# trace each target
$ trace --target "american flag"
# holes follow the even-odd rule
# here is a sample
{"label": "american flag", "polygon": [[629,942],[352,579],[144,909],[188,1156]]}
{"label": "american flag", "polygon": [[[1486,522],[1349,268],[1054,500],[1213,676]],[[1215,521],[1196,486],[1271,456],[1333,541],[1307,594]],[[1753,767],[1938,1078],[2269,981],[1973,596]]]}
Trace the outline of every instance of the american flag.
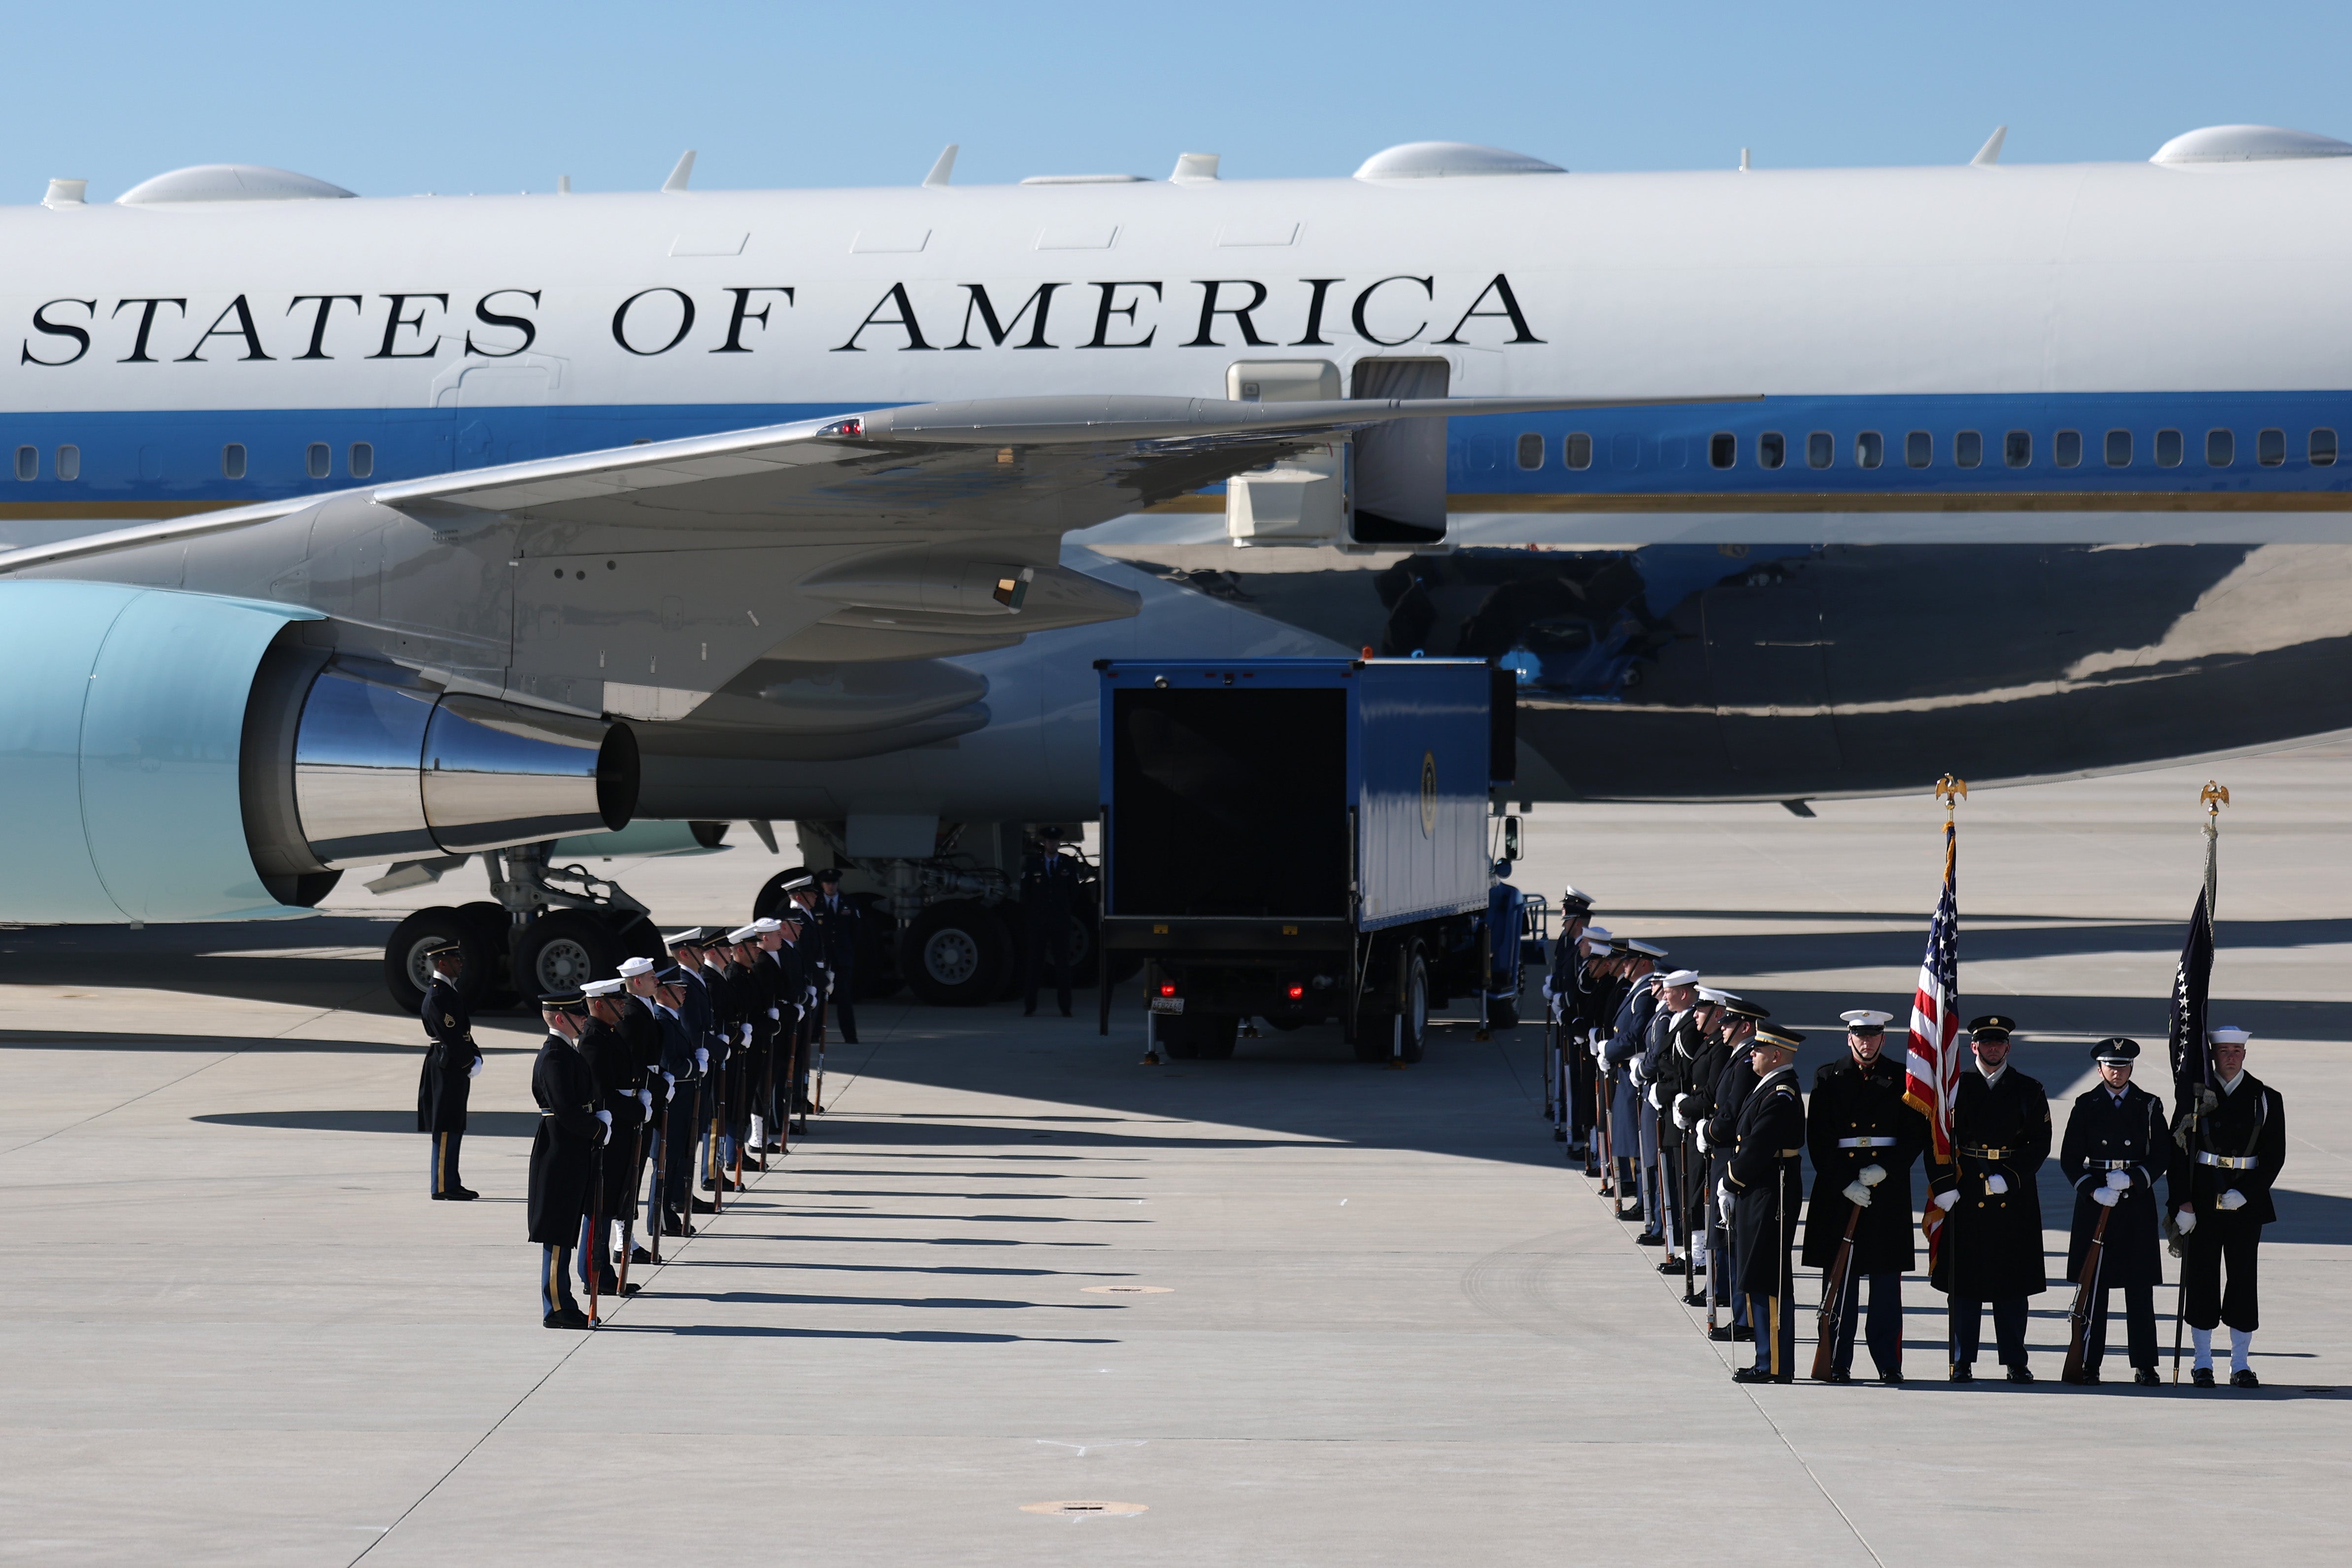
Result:
{"label": "american flag", "polygon": [[[1931,925],[1913,1004],[1907,1040],[1905,1102],[1924,1114],[1930,1126],[1933,1158],[1941,1164],[1952,1160],[1950,1132],[1953,1098],[1962,1053],[1958,1047],[1957,940],[1958,924],[1955,879],[1956,826],[1947,821],[1946,871],[1942,892]],[[1944,1213],[1932,1203],[1926,1206],[1923,1226],[1932,1258]]]}

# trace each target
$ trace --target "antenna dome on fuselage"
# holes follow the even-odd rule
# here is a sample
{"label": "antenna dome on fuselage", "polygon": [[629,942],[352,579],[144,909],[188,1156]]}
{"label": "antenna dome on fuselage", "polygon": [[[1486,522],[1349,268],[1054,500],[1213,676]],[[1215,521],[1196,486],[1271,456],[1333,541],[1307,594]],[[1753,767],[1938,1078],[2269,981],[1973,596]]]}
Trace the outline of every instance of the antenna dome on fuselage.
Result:
{"label": "antenna dome on fuselage", "polygon": [[356,193],[311,176],[268,166],[220,163],[187,167],[162,173],[141,183],[117,199],[118,204],[273,201],[351,198]]}
{"label": "antenna dome on fuselage", "polygon": [[2227,125],[2198,129],[2166,142],[2149,161],[2162,165],[2300,160],[2352,156],[2352,144],[2319,134],[2285,128],[2256,125]]}
{"label": "antenna dome on fuselage", "polygon": [[1450,141],[1419,141],[1391,147],[1370,157],[1354,173],[1355,178],[1364,180],[1486,176],[1567,172],[1562,167],[1523,154],[1493,147]]}

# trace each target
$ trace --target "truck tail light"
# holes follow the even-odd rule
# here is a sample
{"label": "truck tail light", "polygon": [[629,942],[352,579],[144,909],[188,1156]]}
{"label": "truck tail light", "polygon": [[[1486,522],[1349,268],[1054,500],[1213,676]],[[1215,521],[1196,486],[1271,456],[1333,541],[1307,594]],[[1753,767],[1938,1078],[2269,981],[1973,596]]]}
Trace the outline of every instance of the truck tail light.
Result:
{"label": "truck tail light", "polygon": [[1302,999],[1304,993],[1304,986],[1294,985],[1286,988],[1286,994],[1289,999],[1294,1000]]}
{"label": "truck tail light", "polygon": [[1159,988],[1159,994],[1164,998],[1171,998],[1176,995],[1177,988],[1171,983],[1163,983]]}

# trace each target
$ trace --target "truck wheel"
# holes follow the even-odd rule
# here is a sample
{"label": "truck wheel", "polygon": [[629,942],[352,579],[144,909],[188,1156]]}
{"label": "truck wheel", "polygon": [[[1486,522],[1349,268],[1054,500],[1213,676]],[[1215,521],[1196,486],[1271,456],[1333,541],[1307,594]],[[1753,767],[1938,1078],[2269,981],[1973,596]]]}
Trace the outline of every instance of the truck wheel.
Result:
{"label": "truck wheel", "polygon": [[1233,1058],[1241,1019],[1237,1015],[1214,1014],[1201,1016],[1192,1020],[1198,1058],[1204,1060],[1228,1061]]}
{"label": "truck wheel", "polygon": [[515,958],[517,988],[525,998],[535,998],[547,992],[575,988],[587,981],[609,976],[632,950],[622,936],[602,919],[580,910],[558,910],[541,915],[523,933]]}
{"label": "truck wheel", "polygon": [[998,979],[992,1000],[1013,1000],[1022,996],[1026,969],[1028,946],[1024,909],[1016,902],[1008,901],[987,906],[996,936],[996,960]]}
{"label": "truck wheel", "polygon": [[1399,971],[1398,1009],[1402,1019],[1401,1059],[1408,1063],[1419,1063],[1423,1058],[1430,999],[1427,959],[1423,946],[1417,939],[1408,942]]}
{"label": "truck wheel", "polygon": [[1516,1029],[1519,1025],[1520,1019],[1516,1000],[1505,998],[1490,998],[1488,1004],[1488,1022],[1490,1030],[1501,1030]]}
{"label": "truck wheel", "polygon": [[432,906],[411,914],[397,925],[384,947],[384,971],[387,989],[396,1005],[413,1016],[420,1010],[433,971],[424,955],[427,949],[455,939],[463,948],[463,962],[456,982],[469,1008],[480,999],[495,978],[492,956],[477,924],[461,910],[446,906]]}
{"label": "truck wheel", "polygon": [[1200,1055],[1198,1039],[1192,1030],[1192,1020],[1190,1015],[1160,1015],[1155,1029],[1155,1037],[1170,1059],[1194,1060]]}
{"label": "truck wheel", "polygon": [[1392,1030],[1395,1015],[1392,1009],[1368,999],[1357,1013],[1357,1031],[1350,1042],[1357,1061],[1367,1063],[1385,1062],[1392,1059]]}
{"label": "truck wheel", "polygon": [[995,916],[977,900],[949,900],[926,907],[909,925],[899,948],[899,973],[920,1000],[931,1006],[979,1006],[992,998],[1000,980],[1000,937]]}

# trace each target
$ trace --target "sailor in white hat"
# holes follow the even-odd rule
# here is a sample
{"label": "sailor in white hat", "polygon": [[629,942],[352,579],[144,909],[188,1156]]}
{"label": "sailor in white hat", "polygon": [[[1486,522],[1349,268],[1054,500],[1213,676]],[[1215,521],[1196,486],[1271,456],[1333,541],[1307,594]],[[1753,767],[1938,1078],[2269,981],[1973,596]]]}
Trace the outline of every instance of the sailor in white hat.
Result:
{"label": "sailor in white hat", "polygon": [[2192,1381],[2199,1386],[2212,1386],[2211,1340],[2215,1328],[2226,1322],[2231,1331],[2232,1387],[2260,1386],[2248,1360],[2252,1334],[2259,1326],[2257,1287],[2258,1250],[2263,1227],[2276,1218],[2271,1187],[2284,1166],[2285,1145],[2284,1097],[2244,1069],[2250,1033],[2238,1026],[2222,1026],[2208,1032],[2210,1070],[2174,1113],[2174,1153],[2167,1194],[2181,1256],[2182,1314],[2195,1339]]}

